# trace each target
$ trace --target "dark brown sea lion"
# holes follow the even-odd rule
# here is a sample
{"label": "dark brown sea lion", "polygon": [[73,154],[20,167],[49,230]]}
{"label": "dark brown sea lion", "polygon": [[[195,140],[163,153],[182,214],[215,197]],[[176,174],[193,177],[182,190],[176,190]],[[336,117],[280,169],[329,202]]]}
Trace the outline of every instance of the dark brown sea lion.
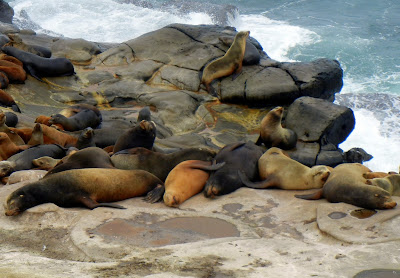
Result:
{"label": "dark brown sea lion", "polygon": [[66,154],[67,149],[57,145],[48,144],[50,145],[40,145],[34,146],[10,156],[8,159],[0,162],[0,177],[8,176],[10,174],[15,171],[26,170],[34,168],[34,165],[32,164],[32,160],[36,159],[43,156],[49,156],[54,158],[59,159],[63,158]]}
{"label": "dark brown sea lion", "polygon": [[243,186],[243,184],[239,176],[239,171],[242,171],[247,178],[252,181],[256,180],[259,176],[257,164],[259,159],[263,153],[261,148],[257,146],[252,142],[245,143],[236,143],[228,145],[221,149],[214,158],[215,163],[221,163],[225,162],[225,165],[216,171],[211,173],[204,189],[204,196],[212,198],[216,196],[230,193]]}
{"label": "dark brown sea lion", "polygon": [[30,53],[37,55],[41,57],[50,58],[52,54],[50,49],[47,48],[42,46],[37,45],[33,45],[24,43],[22,39],[17,35],[13,34],[8,34],[9,39],[10,37],[10,42],[9,42],[4,46],[11,46]]}
{"label": "dark brown sea lion", "polygon": [[15,64],[15,63],[4,60],[0,60],[0,71],[5,73],[10,83],[24,83],[27,77],[25,70],[20,66]]}
{"label": "dark brown sea lion", "polygon": [[242,63],[244,56],[246,44],[246,39],[248,38],[250,31],[242,31],[237,33],[233,42],[231,46],[227,51],[224,56],[217,59],[208,64],[204,69],[202,75],[201,82],[205,85],[208,92],[213,95],[217,96],[215,89],[211,85],[212,81],[218,78],[234,74],[233,79],[241,73],[242,67]]}
{"label": "dark brown sea lion", "polygon": [[110,157],[107,152],[100,148],[96,147],[90,147],[77,151],[69,156],[65,161],[61,163],[56,166],[44,176],[47,177],[52,174],[72,169],[89,168],[114,168],[113,164],[111,161]]}
{"label": "dark brown sea lion", "polygon": [[3,132],[7,134],[10,140],[16,144],[17,145],[24,145],[25,143],[25,142],[16,132],[9,128],[6,124],[6,115],[4,112],[0,111],[0,132]]}
{"label": "dark brown sea lion", "polygon": [[392,174],[384,177],[378,178],[369,179],[367,180],[367,184],[379,187],[387,191],[393,196],[400,196],[400,175],[398,174]]}
{"label": "dark brown sea lion", "polygon": [[90,104],[85,103],[81,103],[79,104],[75,104],[66,108],[62,109],[58,114],[60,114],[66,117],[70,117],[73,116],[81,111],[86,110],[91,110],[96,113],[96,114],[102,121],[102,117],[101,112],[97,107]]}
{"label": "dark brown sea lion", "polygon": [[215,155],[215,152],[206,149],[196,148],[190,148],[167,154],[152,151],[145,148],[140,147],[138,148],[134,148],[121,151],[111,156],[111,160],[114,166],[121,169],[138,169],[145,170],[153,174],[163,181],[165,180],[172,169],[177,165],[183,161],[190,160],[196,160],[211,161]]}
{"label": "dark brown sea lion", "polygon": [[259,173],[261,181],[259,182],[251,182],[240,174],[243,183],[247,186],[253,188],[264,188],[275,187],[288,190],[304,190],[309,189],[322,188],[330,174],[330,170],[328,166],[318,165],[310,168],[292,159],[283,153],[281,149],[274,147],[266,151],[259,159],[258,164]]}
{"label": "dark brown sea lion", "polygon": [[114,146],[114,154],[122,150],[139,147],[143,147],[147,149],[152,149],[155,138],[156,133],[156,129],[155,124],[151,121],[142,120],[140,123],[129,129],[119,137]]}
{"label": "dark brown sea lion", "polygon": [[17,145],[10,139],[6,133],[2,132],[0,132],[0,160],[4,160],[8,159],[11,156],[17,153],[30,147],[31,146],[25,145]]}
{"label": "dark brown sea lion", "polygon": [[64,58],[44,58],[28,52],[26,52],[10,46],[5,46],[1,48],[3,52],[16,58],[22,62],[26,71],[32,76],[37,79],[41,81],[43,77],[69,76],[74,74],[74,68],[72,64],[68,59]]}
{"label": "dark brown sea lion", "polygon": [[267,113],[267,115],[262,119],[260,127],[260,135],[256,143],[258,145],[264,144],[268,148],[273,147],[277,147],[282,149],[287,150],[291,149],[295,147],[297,142],[297,136],[295,132],[287,128],[283,128],[281,123],[283,115],[283,107],[276,107]]}
{"label": "dark brown sea lion", "polygon": [[0,71],[0,89],[4,89],[8,87],[9,83],[9,81],[8,77],[5,73]]}
{"label": "dark brown sea lion", "polygon": [[77,149],[81,149],[89,147],[96,147],[96,145],[94,141],[94,130],[90,127],[88,127],[84,129],[80,134],[77,141],[76,146]]}
{"label": "dark brown sea lion", "polygon": [[5,207],[5,215],[10,216],[17,215],[29,208],[45,203],[53,203],[59,206],[64,207],[84,206],[90,209],[100,207],[125,208],[116,204],[107,203],[144,195],[151,190],[157,185],[162,183],[157,177],[145,171],[139,170],[130,170],[90,168],[88,169],[76,169],[55,174],[19,188],[8,196]]}
{"label": "dark brown sea lion", "polygon": [[5,91],[1,89],[0,90],[0,105],[6,107],[11,107],[11,108],[13,111],[21,113],[21,111],[17,104],[16,103],[12,96]]}
{"label": "dark brown sea lion", "polygon": [[297,197],[302,199],[313,200],[325,197],[330,202],[336,203],[337,202],[342,202],[369,209],[389,209],[395,207],[396,203],[391,198],[389,192],[378,187],[367,184],[367,181],[363,175],[368,172],[372,171],[365,166],[358,163],[345,163],[337,166],[332,170],[330,175],[323,188],[314,193],[305,195],[294,195]]}
{"label": "dark brown sea lion", "polygon": [[101,120],[98,116],[94,111],[89,109],[85,109],[80,111],[74,115],[70,117],[65,117],[64,115],[58,114],[52,115],[50,120],[47,122],[50,124],[59,124],[63,126],[64,130],[69,131],[75,131],[82,130],[88,127],[97,128],[101,122]]}

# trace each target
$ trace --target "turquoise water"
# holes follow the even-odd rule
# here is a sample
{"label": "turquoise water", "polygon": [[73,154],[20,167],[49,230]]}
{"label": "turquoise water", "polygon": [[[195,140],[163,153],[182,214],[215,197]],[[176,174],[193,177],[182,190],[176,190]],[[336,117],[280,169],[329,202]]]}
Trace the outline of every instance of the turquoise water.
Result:
{"label": "turquoise water", "polygon": [[233,26],[240,30],[250,30],[252,36],[260,42],[266,52],[273,58],[280,61],[309,61],[322,57],[337,59],[344,70],[344,86],[336,102],[345,104],[354,110],[356,117],[356,128],[349,137],[341,146],[344,151],[352,147],[361,147],[373,155],[374,159],[366,164],[373,169],[383,171],[398,170],[400,158],[400,112],[398,108],[400,91],[400,1],[344,0],[331,1],[323,0],[276,1],[268,0],[214,0],[202,1],[120,0],[16,0],[8,1],[15,11],[15,23],[25,28],[31,28],[39,32],[76,38],[80,37],[92,41],[122,42],[174,22],[193,24],[224,24]]}

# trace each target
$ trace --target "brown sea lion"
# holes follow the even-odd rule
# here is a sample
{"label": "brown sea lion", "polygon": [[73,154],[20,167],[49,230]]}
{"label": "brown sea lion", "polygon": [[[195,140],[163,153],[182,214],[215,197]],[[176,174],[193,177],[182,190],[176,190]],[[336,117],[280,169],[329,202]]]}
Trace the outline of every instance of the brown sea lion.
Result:
{"label": "brown sea lion", "polygon": [[266,151],[260,158],[258,162],[259,175],[262,181],[258,182],[251,182],[240,173],[241,181],[247,186],[253,188],[262,188],[275,187],[288,190],[304,190],[309,189],[322,188],[330,174],[330,169],[326,166],[318,165],[310,168],[292,159],[283,153],[281,149],[274,147]]}
{"label": "brown sea lion", "polygon": [[96,147],[96,145],[94,141],[94,130],[90,127],[88,127],[84,129],[80,134],[77,141],[76,146],[77,149],[81,149],[89,147]]}
{"label": "brown sea lion", "polygon": [[11,107],[11,108],[13,111],[21,113],[21,111],[17,104],[16,103],[12,96],[5,91],[1,89],[0,90],[0,105],[6,107]]}
{"label": "brown sea lion", "polygon": [[381,178],[375,178],[369,179],[367,180],[367,184],[379,187],[387,191],[393,196],[400,196],[400,175],[398,174],[392,174]]}
{"label": "brown sea lion", "polygon": [[51,127],[41,124],[42,132],[43,130],[44,139],[44,143],[47,144],[58,144],[64,147],[75,146],[78,139],[78,138],[63,132]]}
{"label": "brown sea lion", "polygon": [[32,131],[31,137],[27,143],[29,145],[37,145],[44,144],[44,142],[43,131],[41,126],[38,122],[34,127]]}
{"label": "brown sea lion", "polygon": [[283,115],[283,107],[276,107],[268,112],[266,116],[262,119],[260,127],[260,135],[256,143],[258,145],[264,144],[268,148],[273,147],[277,147],[282,149],[287,150],[291,149],[295,147],[297,142],[297,136],[295,132],[287,128],[283,128],[281,123]]}
{"label": "brown sea lion", "polygon": [[[51,123],[50,125],[49,121],[51,118],[50,116],[40,115],[35,119],[35,123],[38,123],[43,124],[47,126],[51,126]],[[60,124],[53,124],[54,127],[59,130],[63,131],[64,129],[62,125]]]}
{"label": "brown sea lion", "polygon": [[3,60],[11,62],[18,66],[23,67],[23,63],[16,58],[12,56],[7,55],[3,53],[1,54],[0,55],[0,60]]}
{"label": "brown sea lion", "polygon": [[252,142],[245,143],[234,143],[226,146],[219,151],[215,157],[214,160],[217,164],[225,162],[225,165],[219,169],[211,173],[204,189],[204,195],[211,198],[230,193],[243,186],[243,184],[239,177],[239,171],[242,171],[247,178],[252,181],[256,180],[259,176],[257,164],[260,157],[262,156],[263,152],[261,148]]}
{"label": "brown sea lion", "polygon": [[206,171],[217,170],[225,164],[216,165],[218,164],[211,165],[211,161],[188,160],[177,164],[168,175],[165,182],[165,192],[163,196],[164,203],[168,206],[173,207],[177,207],[185,201],[195,195],[202,191],[209,177],[209,173]]}
{"label": "brown sea lion", "polygon": [[29,142],[30,139],[32,135],[33,129],[31,128],[25,127],[27,128],[16,128],[10,127],[10,131],[11,130],[17,134],[22,138],[25,143]]}
{"label": "brown sea lion", "polygon": [[62,159],[56,159],[52,157],[48,156],[42,156],[42,157],[35,159],[32,160],[32,164],[38,168],[35,169],[46,170],[48,171],[54,168],[61,160]]}
{"label": "brown sea lion", "polygon": [[4,72],[0,71],[0,89],[4,89],[8,87],[9,83],[9,81],[8,77]]}
{"label": "brown sea lion", "polygon": [[0,71],[4,72],[7,76],[10,83],[24,83],[27,77],[25,70],[20,66],[16,65],[15,63],[4,60],[0,60]]}
{"label": "brown sea lion", "polygon": [[4,112],[0,111],[0,132],[3,132],[7,134],[10,140],[16,144],[17,145],[24,145],[25,143],[25,141],[14,131],[5,124],[6,122],[6,116]]}
{"label": "brown sea lion", "polygon": [[314,193],[305,195],[294,195],[297,197],[302,199],[313,200],[325,197],[330,202],[336,203],[337,202],[342,202],[369,209],[389,209],[395,207],[396,203],[391,198],[389,192],[378,187],[367,184],[367,180],[362,176],[368,172],[372,171],[365,166],[358,163],[345,163],[337,166],[332,170],[330,175],[323,188]]}
{"label": "brown sea lion", "polygon": [[203,71],[201,81],[206,87],[207,91],[213,96],[217,96],[215,89],[211,85],[212,81],[219,78],[233,74],[233,79],[237,77],[241,73],[242,69],[242,63],[244,56],[246,44],[246,40],[251,32],[248,31],[241,31],[236,34],[234,41],[223,57],[221,57],[213,61],[206,66]]}
{"label": "brown sea lion", "polygon": [[10,139],[6,133],[2,132],[0,132],[0,160],[4,160],[8,159],[11,156],[17,153],[30,147],[31,146],[25,145],[17,145]]}
{"label": "brown sea lion", "polygon": [[163,183],[157,177],[145,171],[139,170],[129,170],[88,168],[90,169],[76,169],[55,174],[19,188],[8,196],[5,207],[5,215],[10,216],[17,215],[29,208],[45,203],[53,203],[59,206],[64,207],[84,206],[90,209],[101,207],[125,208],[116,204],[107,203],[144,195],[151,190],[157,185]]}
{"label": "brown sea lion", "polygon": [[156,127],[154,123],[155,122],[143,120],[140,123],[129,129],[121,135],[115,143],[113,152],[116,153],[122,150],[139,147],[143,147],[147,149],[152,149],[154,142],[156,134]]}
{"label": "brown sea lion", "polygon": [[152,151],[141,147],[121,151],[111,156],[111,161],[116,168],[123,169],[138,169],[145,170],[153,174],[163,181],[165,180],[172,169],[177,165],[183,161],[190,160],[196,160],[211,161],[215,155],[215,152],[210,150],[198,148],[190,148],[166,154]]}
{"label": "brown sea lion", "polygon": [[89,147],[77,151],[69,155],[65,162],[64,160],[47,173],[45,177],[60,172],[72,169],[89,168],[115,168],[110,158],[109,154],[102,149],[97,147]]}
{"label": "brown sea lion", "polygon": [[96,128],[101,124],[101,120],[98,116],[94,111],[89,109],[84,109],[86,110],[82,110],[70,117],[65,117],[64,115],[58,114],[52,115],[50,120],[47,122],[50,124],[59,124],[63,126],[64,130],[69,131],[75,131],[82,130],[88,127]]}

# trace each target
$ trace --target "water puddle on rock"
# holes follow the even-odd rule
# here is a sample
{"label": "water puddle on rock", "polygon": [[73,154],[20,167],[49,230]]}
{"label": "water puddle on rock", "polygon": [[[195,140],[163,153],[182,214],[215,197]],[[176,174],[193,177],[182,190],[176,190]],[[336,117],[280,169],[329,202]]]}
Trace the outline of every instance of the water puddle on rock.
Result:
{"label": "water puddle on rock", "polygon": [[353,278],[400,278],[400,270],[388,269],[374,269],[370,270],[366,270],[359,273],[354,276]]}
{"label": "water puddle on rock", "polygon": [[240,233],[236,226],[224,220],[210,217],[179,217],[161,221],[150,223],[142,221],[119,219],[115,219],[109,222],[102,224],[89,232],[103,237],[106,241],[111,242],[118,241],[141,247],[155,247],[192,242],[209,239],[228,237],[239,237]]}
{"label": "water puddle on rock", "polygon": [[363,209],[357,209],[359,210],[355,210],[351,211],[350,215],[357,218],[361,219],[365,219],[370,217],[377,213],[375,210]]}

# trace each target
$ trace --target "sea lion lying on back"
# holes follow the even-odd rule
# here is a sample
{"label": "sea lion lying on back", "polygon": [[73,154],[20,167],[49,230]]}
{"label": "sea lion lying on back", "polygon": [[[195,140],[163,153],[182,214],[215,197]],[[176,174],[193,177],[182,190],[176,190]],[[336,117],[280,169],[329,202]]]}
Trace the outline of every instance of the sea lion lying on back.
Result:
{"label": "sea lion lying on back", "polygon": [[372,171],[365,166],[358,163],[345,163],[337,166],[333,169],[323,188],[314,193],[305,195],[295,195],[295,197],[308,200],[313,200],[325,197],[330,202],[336,203],[337,202],[342,202],[369,209],[389,209],[395,207],[397,203],[392,200],[390,195],[387,191],[375,186],[369,185],[363,175],[368,172]]}

